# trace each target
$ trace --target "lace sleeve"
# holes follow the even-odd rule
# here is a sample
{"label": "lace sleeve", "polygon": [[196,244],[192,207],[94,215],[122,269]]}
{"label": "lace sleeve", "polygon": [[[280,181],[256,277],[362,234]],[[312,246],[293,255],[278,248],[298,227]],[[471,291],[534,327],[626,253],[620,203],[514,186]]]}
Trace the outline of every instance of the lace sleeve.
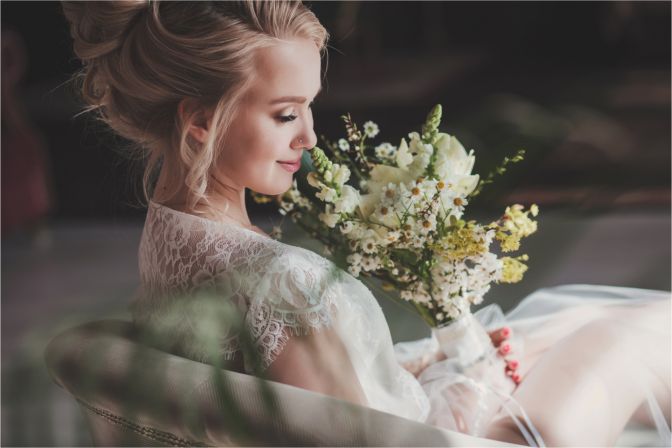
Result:
{"label": "lace sleeve", "polygon": [[[308,251],[301,251],[300,254],[289,253],[282,257],[276,257],[264,267],[248,286],[250,303],[246,319],[246,325],[250,332],[260,356],[262,370],[266,369],[282,351],[285,344],[292,335],[306,335],[324,328],[331,327],[334,316],[339,285],[339,272],[332,264]],[[245,368],[250,372],[249,360],[246,360]]]}

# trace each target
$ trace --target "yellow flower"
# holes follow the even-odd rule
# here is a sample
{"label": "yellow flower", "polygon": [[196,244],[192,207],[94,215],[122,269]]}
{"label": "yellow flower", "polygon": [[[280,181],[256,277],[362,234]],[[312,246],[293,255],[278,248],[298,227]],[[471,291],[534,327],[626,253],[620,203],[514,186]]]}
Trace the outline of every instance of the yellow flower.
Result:
{"label": "yellow flower", "polygon": [[499,281],[501,283],[516,283],[522,280],[524,274],[527,270],[528,266],[518,260],[521,259],[527,259],[527,256],[522,256],[517,258],[505,257],[500,258],[503,262],[503,267],[501,277]]}

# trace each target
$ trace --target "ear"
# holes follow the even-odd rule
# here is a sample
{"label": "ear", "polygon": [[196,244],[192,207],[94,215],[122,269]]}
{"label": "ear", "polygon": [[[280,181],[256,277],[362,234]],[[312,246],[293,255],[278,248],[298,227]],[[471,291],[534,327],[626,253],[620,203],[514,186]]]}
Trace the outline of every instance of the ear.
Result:
{"label": "ear", "polygon": [[213,112],[212,109],[204,106],[194,98],[184,98],[178,105],[178,113],[182,122],[189,122],[189,135],[200,143],[205,143],[208,137],[211,128]]}

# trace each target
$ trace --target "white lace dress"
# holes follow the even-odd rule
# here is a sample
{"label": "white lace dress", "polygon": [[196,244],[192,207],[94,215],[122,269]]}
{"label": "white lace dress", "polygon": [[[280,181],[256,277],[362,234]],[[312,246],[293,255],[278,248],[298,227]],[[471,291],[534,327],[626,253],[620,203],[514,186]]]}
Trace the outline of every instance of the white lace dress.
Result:
{"label": "white lace dress", "polygon": [[[369,406],[382,411],[482,437],[488,423],[477,428],[466,426],[459,419],[473,411],[474,404],[455,387],[456,377],[449,360],[429,367],[418,380],[399,365],[399,360],[422,355],[428,350],[437,350],[430,339],[394,345],[384,315],[376,299],[365,285],[324,258],[310,251],[283,243],[238,225],[216,222],[176,211],[151,201],[139,249],[141,291],[131,307],[135,321],[143,326],[160,329],[184,355],[197,360],[212,361],[210,353],[199,343],[198,334],[204,326],[186,311],[177,319],[167,317],[167,311],[190,292],[202,287],[210,287],[222,291],[221,300],[233,304],[241,314],[259,352],[263,367],[270,365],[282,350],[289,337],[320,331],[328,327],[336,332],[346,350]],[[496,328],[505,324],[512,327],[516,338],[513,343],[520,357],[525,352],[521,366],[524,374],[543,353],[567,335],[599,316],[604,306],[639,306],[644,303],[669,301],[669,293],[637,289],[575,285],[541,290],[523,300],[520,305],[506,316],[494,305],[476,315],[486,328]],[[226,360],[240,360],[240,370],[250,373],[252,369],[246,357],[242,356],[238,332],[230,327],[218,330],[218,356]],[[669,429],[660,414],[660,407],[650,402],[661,439],[669,438]],[[656,337],[669,339],[669,319],[666,328],[658,328]]]}

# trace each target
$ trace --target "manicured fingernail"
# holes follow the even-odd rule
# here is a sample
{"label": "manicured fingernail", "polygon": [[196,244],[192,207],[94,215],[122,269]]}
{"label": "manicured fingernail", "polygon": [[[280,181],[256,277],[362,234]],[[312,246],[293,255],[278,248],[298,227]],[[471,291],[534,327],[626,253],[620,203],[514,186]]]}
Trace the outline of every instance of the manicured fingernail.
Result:
{"label": "manicured fingernail", "polygon": [[509,337],[511,333],[511,329],[509,327],[505,327],[500,330],[500,334],[502,338],[507,338]]}
{"label": "manicured fingernail", "polygon": [[520,363],[516,360],[507,360],[507,368],[514,370],[518,368],[519,364]]}
{"label": "manicured fingernail", "polygon": [[503,355],[508,353],[511,351],[511,347],[509,343],[504,343],[500,345],[499,350],[500,354],[504,354]]}

